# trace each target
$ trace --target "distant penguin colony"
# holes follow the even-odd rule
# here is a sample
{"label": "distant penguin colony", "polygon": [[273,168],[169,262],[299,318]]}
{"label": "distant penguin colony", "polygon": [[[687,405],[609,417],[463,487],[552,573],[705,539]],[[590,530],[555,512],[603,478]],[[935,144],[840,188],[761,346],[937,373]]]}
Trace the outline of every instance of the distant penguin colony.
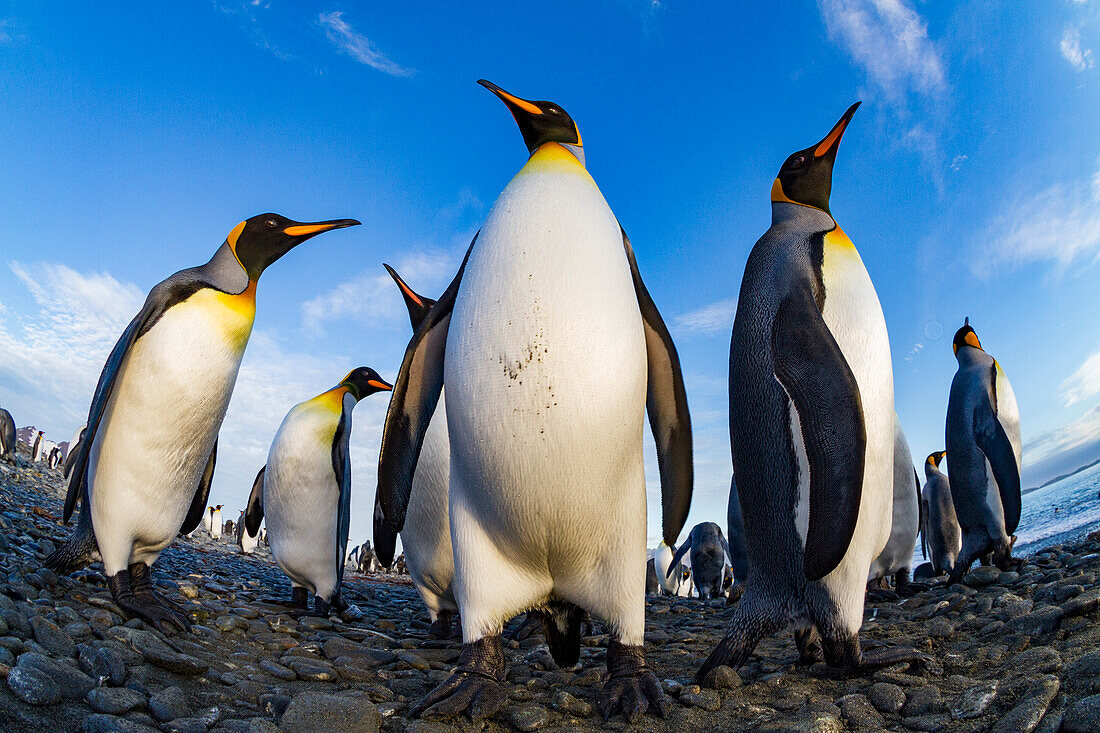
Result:
{"label": "distant penguin colony", "polygon": [[[728,356],[731,469],[726,526],[701,520],[675,549],[691,507],[694,478],[691,423],[678,350],[641,276],[630,239],[588,171],[579,127],[558,103],[525,99],[480,80],[512,113],[529,158],[498,196],[439,301],[421,296],[388,264],[413,328],[393,386],[365,365],[285,414],[237,520],[223,522],[223,504],[208,505],[222,425],[254,324],[258,279],[268,266],[319,233],[360,224],[352,218],[303,224],[269,212],[237,223],[206,264],[179,271],[154,286],[106,359],[83,426],[60,446],[0,408],[0,457],[7,471],[62,469],[68,483],[63,518],[80,513],[72,535],[44,562],[65,574],[99,561],[117,609],[165,633],[190,631],[193,618],[153,586],[150,567],[177,536],[232,540],[244,556],[265,545],[290,583],[293,613],[337,614],[350,624],[360,616],[344,597],[345,573],[408,572],[429,614],[428,636],[462,635],[462,651],[450,675],[408,711],[411,716],[491,717],[510,699],[503,626],[519,613],[542,626],[551,657],[565,670],[579,663],[582,637],[596,620],[606,625],[607,682],[597,701],[602,716],[666,715],[670,702],[643,649],[646,598],[659,595],[729,602],[727,633],[696,672],[701,684],[718,665],[742,666],[763,638],[792,627],[800,663],[823,662],[847,675],[928,660],[915,648],[863,648],[859,637],[868,589],[876,599],[961,580],[975,560],[1009,568],[1021,514],[1021,416],[1002,365],[986,352],[967,318],[952,340],[958,368],[951,384],[945,423],[946,450],[927,455],[923,490],[896,407],[886,316],[861,256],[830,210],[838,147],[860,103],[852,104],[821,141],[786,158],[771,185],[771,225],[750,251],[741,282]],[[353,487],[349,446],[355,405],[376,392],[391,392],[380,440],[372,538],[348,551]],[[661,492],[661,541],[648,555],[643,436],[647,416],[655,444]],[[918,537],[927,563],[912,568]]]}
{"label": "distant penguin colony", "polygon": [[46,565],[65,574],[101,559],[114,602],[126,615],[140,618],[160,630],[191,628],[187,615],[153,589],[149,567],[177,535],[189,533],[201,522],[215,466],[217,439],[254,321],[257,280],[265,269],[296,246],[322,232],[359,224],[350,218],[304,225],[275,214],[263,214],[237,224],[207,264],[178,272],[154,287],[106,360],[89,412],[87,430],[72,472],[63,515],[67,522],[80,502],[81,516],[71,538],[47,559]]}
{"label": "distant penguin colony", "polygon": [[312,596],[317,615],[327,615],[331,607],[340,613],[347,607],[340,594],[350,528],[351,468],[349,449],[353,409],[360,400],[372,394],[393,388],[372,369],[360,366],[350,372],[338,385],[292,408],[283,421],[271,445],[267,463],[255,482],[245,514],[246,533],[255,536],[263,519],[268,529],[272,552],[278,565],[291,581],[293,607],[304,609]]}
{"label": "distant penguin colony", "polygon": [[949,458],[951,495],[962,536],[962,546],[950,576],[952,582],[959,581],[975,560],[982,558],[1004,569],[1013,563],[1011,553],[1021,513],[1021,452],[1020,419],[1014,392],[1000,364],[984,350],[968,318],[952,340],[958,368],[951,385],[946,422],[946,447]]}

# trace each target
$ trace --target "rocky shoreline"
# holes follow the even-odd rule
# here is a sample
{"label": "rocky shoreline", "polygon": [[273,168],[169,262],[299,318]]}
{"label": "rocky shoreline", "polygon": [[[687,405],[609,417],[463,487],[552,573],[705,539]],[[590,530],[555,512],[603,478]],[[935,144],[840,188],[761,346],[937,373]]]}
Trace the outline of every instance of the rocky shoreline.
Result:
{"label": "rocky shoreline", "polygon": [[[365,615],[353,624],[308,616],[293,617],[269,599],[289,596],[289,586],[266,551],[241,556],[230,540],[181,539],[165,552],[152,573],[159,587],[194,615],[195,633],[166,637],[137,620],[123,620],[96,568],[63,578],[41,567],[42,560],[69,531],[60,521],[63,492],[60,472],[24,462],[17,468],[0,463],[0,678],[0,731],[171,731],[175,732],[370,731],[421,733],[452,730],[590,731],[627,728],[621,717],[604,724],[594,709],[604,678],[605,635],[586,636],[579,665],[569,670],[556,669],[540,634],[506,642],[511,700],[488,721],[407,719],[409,707],[447,676],[460,651],[459,643],[427,639],[427,615],[407,577],[347,574],[345,594]],[[638,731],[745,730],[774,731],[914,730],[919,731],[1096,731],[1100,723],[1100,535],[1070,545],[1045,547],[1031,555],[1018,573],[976,567],[958,587],[938,585],[909,599],[868,603],[862,636],[866,645],[906,645],[926,651],[933,661],[915,668],[889,668],[863,678],[837,679],[822,665],[800,668],[790,632],[764,641],[741,671],[721,668],[706,688],[689,684],[697,666],[720,639],[732,610],[722,602],[675,598],[647,598],[647,658],[673,699],[666,720],[647,716],[629,728]]]}

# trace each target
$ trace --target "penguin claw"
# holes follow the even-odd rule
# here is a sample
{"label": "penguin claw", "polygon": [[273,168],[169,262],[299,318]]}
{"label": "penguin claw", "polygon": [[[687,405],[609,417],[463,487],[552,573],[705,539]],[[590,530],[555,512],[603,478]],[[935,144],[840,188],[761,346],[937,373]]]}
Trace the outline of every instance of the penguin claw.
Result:
{"label": "penguin claw", "polygon": [[456,715],[464,712],[473,721],[491,716],[504,705],[508,698],[507,690],[503,682],[505,671],[505,661],[500,636],[492,636],[464,645],[459,665],[449,678],[433,690],[409,711],[410,717],[431,717]]}
{"label": "penguin claw", "polygon": [[654,673],[646,666],[642,646],[626,646],[614,638],[608,643],[607,662],[610,676],[599,701],[599,708],[605,722],[616,712],[621,712],[629,723],[633,723],[648,710],[662,718],[666,717],[668,702],[660,683]]}

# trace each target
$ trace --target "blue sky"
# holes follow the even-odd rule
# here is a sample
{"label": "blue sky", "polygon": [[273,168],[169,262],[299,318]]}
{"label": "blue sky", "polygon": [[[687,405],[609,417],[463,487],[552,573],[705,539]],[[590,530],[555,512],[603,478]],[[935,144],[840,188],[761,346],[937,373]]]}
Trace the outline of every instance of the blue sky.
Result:
{"label": "blue sky", "polygon": [[[729,4],[701,9],[683,3],[618,0],[554,4],[317,3],[272,1],[103,5],[0,2],[0,403],[59,442],[83,422],[102,361],[152,285],[178,269],[206,261],[238,220],[269,210],[302,220],[357,217],[364,226],[316,238],[273,266],[260,280],[257,323],[223,432],[212,501],[240,509],[279,422],[290,406],[327,388],[360,362],[394,377],[410,332],[402,304],[380,264],[386,260],[429,296],[441,291],[496,196],[526,159],[521,138],[504,106],[473,82],[483,76],[524,97],[558,101],[581,126],[590,171],[634,243],[640,269],[678,344],[695,427],[697,486],[690,522],[724,519],[729,477],[726,381],[732,313],[748,251],[769,224],[768,187],[785,156],[820,139],[853,100],[864,100],[840,148],[832,194],[832,212],[855,243],[877,287],[890,332],[898,410],[917,461],[942,445],[947,392],[955,367],[950,338],[966,314],[1014,383],[1022,415],[1026,486],[1100,456],[1100,78],[1093,49],[1100,46],[1100,1],[1038,3],[853,0]],[[354,436],[353,542],[368,538],[376,456],[386,399],[377,395],[358,406]],[[649,460],[650,537],[660,534],[655,465]]]}

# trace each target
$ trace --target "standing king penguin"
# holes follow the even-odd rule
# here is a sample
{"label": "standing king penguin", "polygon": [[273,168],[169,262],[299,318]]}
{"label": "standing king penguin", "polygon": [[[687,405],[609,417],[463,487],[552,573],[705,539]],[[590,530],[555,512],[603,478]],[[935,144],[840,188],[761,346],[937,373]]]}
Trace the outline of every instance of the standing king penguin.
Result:
{"label": "standing king penguin", "polygon": [[347,607],[340,594],[350,526],[351,468],[349,447],[353,408],[363,397],[393,388],[372,369],[359,366],[350,372],[337,386],[293,407],[284,419],[270,447],[267,463],[256,478],[245,512],[245,531],[254,537],[265,517],[271,550],[279,567],[291,579],[293,607],[304,608],[312,594],[317,615],[326,617],[332,609],[340,613]]}
{"label": "standing king penguin", "polygon": [[92,400],[85,435],[74,463],[64,509],[66,522],[81,501],[80,518],[71,538],[46,560],[48,567],[67,574],[101,558],[114,601],[128,616],[136,616],[162,630],[170,626],[189,629],[188,617],[153,591],[149,567],[178,534],[188,534],[202,521],[215,464],[217,435],[226,411],[254,321],[256,284],[263,270],[297,245],[322,232],[360,223],[349,219],[302,224],[276,214],[262,214],[237,224],[207,264],[177,272],[154,288],[109,355]]}
{"label": "standing king penguin", "polygon": [[872,563],[868,576],[868,581],[882,580],[892,576],[898,593],[906,592],[910,594],[916,589],[911,582],[912,562],[921,526],[922,518],[920,483],[913,465],[911,450],[896,413],[894,419],[894,457],[892,510],[890,535],[886,545]]}
{"label": "standing king penguin", "polygon": [[718,665],[742,666],[760,639],[793,624],[802,661],[819,660],[853,671],[918,658],[914,650],[899,650],[862,654],[859,639],[868,569],[889,537],[893,478],[894,414],[891,360],[885,320],[875,289],[856,249],[829,212],[832,169],[841,138],[859,104],[852,105],[820,143],[788,156],[771,187],[772,225],[752,249],[744,272],[732,337],[730,363],[730,426],[732,453],[749,561],[745,590],[723,640],[699,669],[698,680]]}
{"label": "standing king penguin", "polygon": [[[458,609],[454,593],[454,564],[448,512],[448,493],[450,449],[448,440],[445,404],[443,395],[430,422],[416,466],[404,526],[401,532],[402,545],[409,573],[429,612],[431,620],[429,634],[441,638],[451,637],[453,618]],[[394,269],[385,264],[387,270],[398,286],[407,307],[414,335],[436,301],[419,295],[408,286]],[[376,521],[374,529],[375,547],[388,549],[388,554],[392,557],[394,537],[385,521]],[[375,520],[381,520],[383,516],[376,499]]]}
{"label": "standing king penguin", "polygon": [[941,471],[939,467],[947,451],[939,451],[928,455],[925,464],[926,481],[923,491],[922,500],[924,505],[922,535],[925,555],[929,556],[935,575],[951,574],[962,545],[961,533],[954,507],[949,480]]}
{"label": "standing king penguin", "polygon": [[962,537],[962,547],[949,578],[951,583],[958,582],[975,560],[991,554],[993,562],[1004,569],[1011,561],[1011,553],[1021,512],[1021,438],[1019,413],[1014,392],[1000,364],[983,349],[967,318],[954,337],[953,348],[959,366],[951,384],[946,422],[946,449],[950,458],[951,494]]}
{"label": "standing king penguin", "polygon": [[580,134],[572,118],[553,102],[524,100],[481,80],[509,107],[531,156],[496,201],[456,276],[410,341],[387,416],[379,464],[379,506],[392,532],[402,529],[419,452],[444,383],[450,451],[449,506],[457,597],[465,646],[454,674],[415,706],[411,714],[489,716],[507,700],[501,630],[507,619],[530,608],[543,616],[549,649],[559,666],[577,662],[584,611],[608,624],[608,681],[599,704],[605,717],[619,711],[633,720],[649,709],[663,715],[668,704],[657,678],[646,666],[643,650],[646,516],[642,439],[647,406],[656,444],[662,485],[664,538],[673,545],[690,507],[692,469],[690,424],[678,357],[667,330],[640,277],[627,237],[586,169]]}

